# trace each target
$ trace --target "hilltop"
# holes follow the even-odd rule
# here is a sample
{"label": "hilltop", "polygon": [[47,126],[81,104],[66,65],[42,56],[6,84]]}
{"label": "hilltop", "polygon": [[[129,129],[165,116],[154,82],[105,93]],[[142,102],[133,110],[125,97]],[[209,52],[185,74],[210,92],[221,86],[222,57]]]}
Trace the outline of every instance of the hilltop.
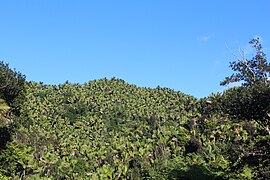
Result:
{"label": "hilltop", "polygon": [[144,88],[129,84],[123,80],[115,78],[94,80],[84,84],[66,83],[54,85],[26,81],[24,75],[9,68],[8,64],[0,63],[0,157],[0,179],[7,179],[266,179],[270,177],[270,129],[270,85],[266,75],[270,69],[264,54],[260,50],[260,46],[253,46],[257,48],[257,56],[249,61],[238,61],[231,64],[232,68],[239,72],[227,78],[221,83],[226,84],[240,79],[244,81],[242,86],[229,89],[222,93],[214,93],[205,98],[197,99],[192,96],[166,88]]}

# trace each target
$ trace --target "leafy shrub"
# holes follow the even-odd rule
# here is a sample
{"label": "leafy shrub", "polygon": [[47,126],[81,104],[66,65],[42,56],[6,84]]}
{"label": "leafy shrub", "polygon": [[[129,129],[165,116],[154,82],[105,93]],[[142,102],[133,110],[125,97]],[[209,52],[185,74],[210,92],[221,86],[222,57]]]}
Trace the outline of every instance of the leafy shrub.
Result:
{"label": "leafy shrub", "polygon": [[0,61],[0,98],[2,98],[10,105],[12,105],[15,99],[15,98],[19,96],[22,91],[23,93],[25,81],[25,76],[21,74],[21,73],[14,70],[10,69],[8,64],[7,64],[2,61]]}

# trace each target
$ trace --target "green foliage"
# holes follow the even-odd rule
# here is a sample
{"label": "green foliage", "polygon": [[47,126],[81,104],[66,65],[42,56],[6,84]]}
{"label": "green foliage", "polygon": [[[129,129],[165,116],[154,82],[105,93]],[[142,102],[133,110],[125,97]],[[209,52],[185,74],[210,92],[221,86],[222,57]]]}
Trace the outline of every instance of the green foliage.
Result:
{"label": "green foliage", "polygon": [[248,166],[244,166],[241,173],[237,175],[237,178],[242,179],[252,179],[253,177],[252,171]]}
{"label": "green foliage", "polygon": [[2,61],[0,61],[0,98],[2,98],[10,105],[12,105],[13,104],[16,97],[18,97],[23,90],[24,88],[25,78],[26,77],[19,72],[17,72],[14,70],[10,69],[8,64],[7,64]]}
{"label": "green foliage", "polygon": [[12,140],[12,136],[15,131],[15,127],[13,121],[15,118],[15,114],[19,114],[20,106],[23,101],[23,96],[25,81],[25,77],[21,73],[14,71],[16,70],[11,70],[7,64],[1,61],[0,64],[0,168],[0,179],[7,179],[21,170],[21,166],[18,162],[21,158],[17,156],[17,154],[13,152],[14,148],[9,148],[8,145]]}
{"label": "green foliage", "polygon": [[[122,80],[115,79],[109,80],[103,79],[98,81],[93,81],[83,85],[66,83],[58,86],[52,86],[35,83],[29,83],[26,88],[26,100],[22,107],[20,118],[18,122],[19,129],[16,134],[13,144],[25,144],[16,151],[16,158],[20,159],[19,164],[22,168],[18,174],[28,177],[35,176],[61,178],[95,178],[99,179],[108,178],[112,179],[125,178],[139,178],[155,176],[157,171],[167,166],[169,159],[175,157],[183,155],[185,145],[190,139],[189,131],[182,127],[190,117],[195,116],[197,112],[192,110],[196,107],[196,99],[190,96],[164,88],[151,89],[147,88],[140,88],[126,83]],[[8,146],[12,149],[16,147]]]}
{"label": "green foliage", "polygon": [[238,87],[229,89],[223,94],[222,99],[222,103],[224,111],[232,116],[233,118],[241,120],[247,120],[249,121],[254,120],[258,123],[263,127],[265,127],[266,132],[270,132],[269,130],[270,120],[270,88],[267,86],[263,84],[254,84],[253,86],[247,87]]}
{"label": "green foliage", "polygon": [[[0,179],[192,179],[270,179],[270,159],[269,155],[270,143],[267,127],[269,127],[269,106],[270,88],[263,77],[268,71],[265,55],[261,51],[259,41],[255,40],[250,42],[257,51],[257,56],[251,60],[232,63],[233,69],[239,73],[225,80],[225,84],[238,80],[242,80],[246,83],[241,87],[230,89],[223,93],[212,94],[208,97],[198,100],[191,96],[165,88],[141,88],[128,84],[124,81],[116,78],[95,80],[81,85],[67,82],[59,85],[48,85],[41,83],[29,82],[21,84],[10,83],[9,78],[1,78],[17,91],[16,98],[6,98],[5,91],[1,91],[0,110],[1,118],[6,117],[9,106],[20,109],[20,113],[9,113],[12,120],[0,127]],[[13,73],[12,79],[16,82],[24,80],[23,76],[13,71],[9,70],[7,65],[2,63],[2,72]],[[255,83],[251,70],[255,75],[256,81]]]}
{"label": "green foliage", "polygon": [[[259,179],[267,179],[270,177],[269,154],[270,119],[270,93],[269,80],[270,64],[267,62],[265,53],[262,50],[261,44],[258,38],[250,40],[250,43],[257,53],[252,59],[248,60],[244,58],[242,53],[243,60],[239,60],[231,63],[230,67],[237,72],[230,77],[227,77],[220,85],[225,85],[234,82],[243,82],[242,86],[231,88],[224,92],[219,98],[219,105],[224,113],[228,114],[234,121],[240,123],[234,130],[238,134],[237,147],[232,146],[232,148],[228,150],[229,154],[234,152],[235,156],[231,161],[235,162],[232,167],[232,170],[239,174],[234,178],[245,178],[250,179],[254,178]],[[241,130],[244,134],[240,134]]]}
{"label": "green foliage", "polygon": [[5,111],[9,110],[10,107],[9,107],[3,99],[0,99],[0,113],[4,113]]}
{"label": "green foliage", "polygon": [[255,38],[250,41],[251,46],[255,49],[256,53],[255,57],[249,60],[244,58],[243,60],[239,60],[232,62],[230,66],[233,70],[238,72],[230,77],[227,77],[220,85],[225,85],[234,82],[244,82],[241,87],[238,87],[230,89],[225,92],[222,97],[222,107],[225,112],[229,114],[233,117],[239,119],[249,120],[254,120],[262,126],[269,135],[270,133],[270,90],[269,83],[270,65],[267,61],[265,53],[262,50],[262,46],[260,42],[259,38]]}
{"label": "green foliage", "polygon": [[268,77],[268,76],[270,72],[270,65],[267,61],[265,53],[262,50],[262,46],[259,38],[254,38],[248,43],[255,49],[256,55],[251,59],[246,59],[244,56],[244,52],[241,52],[241,60],[240,58],[236,61],[231,62],[230,65],[233,71],[237,71],[229,77],[226,77],[224,81],[220,83],[222,84],[220,85],[225,85],[233,82],[237,82],[244,81],[243,84],[245,86],[251,86],[259,82],[265,84],[269,84]]}
{"label": "green foliage", "polygon": [[6,116],[6,113],[10,108],[3,99],[0,99],[0,126],[5,125],[8,121],[9,120]]}
{"label": "green foliage", "polygon": [[0,173],[0,179],[4,180],[8,180],[9,178],[5,176]]}
{"label": "green foliage", "polygon": [[[55,179],[182,179],[233,179],[243,177],[250,177],[250,173],[259,172],[262,168],[257,168],[247,159],[251,158],[245,152],[253,152],[260,141],[254,141],[260,132],[255,122],[249,124],[233,121],[225,114],[221,112],[220,102],[222,95],[218,94],[200,100],[166,88],[140,88],[130,85],[119,79],[102,79],[81,85],[67,83],[59,85],[48,85],[32,82],[27,84],[25,100],[21,110],[20,116],[16,121],[17,130],[11,142],[6,143],[0,156],[1,172],[3,176],[15,178],[36,179],[48,178]],[[264,163],[262,155],[258,160],[259,165]],[[267,168],[263,169],[267,173]]]}

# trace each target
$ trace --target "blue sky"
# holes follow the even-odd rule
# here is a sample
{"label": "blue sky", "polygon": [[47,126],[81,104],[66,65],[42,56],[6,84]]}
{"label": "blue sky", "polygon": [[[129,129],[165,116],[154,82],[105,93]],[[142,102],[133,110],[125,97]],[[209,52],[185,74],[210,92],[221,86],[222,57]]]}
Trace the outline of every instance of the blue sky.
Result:
{"label": "blue sky", "polygon": [[246,52],[247,57],[252,55],[247,41],[256,36],[260,36],[267,55],[270,51],[270,25],[269,21],[270,13],[270,0],[226,0],[221,1],[207,0],[202,1],[188,0],[99,0],[92,1],[84,0],[75,1],[67,0],[23,0],[2,0],[0,4],[0,59],[9,63],[11,67],[25,74],[28,80],[53,84],[58,84],[66,81],[82,83],[95,79],[117,77],[123,79],[129,83],[144,87],[155,87],[159,85],[199,97],[204,97],[213,92],[221,91],[225,88],[218,85],[225,76],[232,74],[228,67],[229,63],[235,59],[229,49],[237,54],[239,47],[243,48]]}

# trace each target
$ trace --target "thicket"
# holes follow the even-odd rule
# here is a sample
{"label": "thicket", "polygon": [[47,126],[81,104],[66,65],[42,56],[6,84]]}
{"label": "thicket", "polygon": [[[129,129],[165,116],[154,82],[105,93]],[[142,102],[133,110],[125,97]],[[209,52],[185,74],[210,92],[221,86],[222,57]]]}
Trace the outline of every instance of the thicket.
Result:
{"label": "thicket", "polygon": [[[9,78],[2,74],[0,82],[9,82],[9,86],[1,86],[0,92],[2,100],[0,102],[1,124],[0,135],[1,139],[0,154],[0,179],[7,179],[265,179],[270,178],[269,151],[270,147],[268,114],[270,95],[268,80],[263,75],[269,71],[266,56],[262,52],[259,40],[250,41],[256,51],[256,56],[250,60],[246,59],[233,62],[231,66],[237,75],[233,75],[225,79],[224,84],[239,80],[243,82],[242,86],[229,89],[223,93],[211,94],[208,98],[197,99],[191,96],[165,88],[142,88],[131,85],[120,79],[101,79],[82,84],[71,83],[67,82],[59,85],[50,85],[33,82],[25,82],[23,75],[9,68],[7,64],[2,63],[0,72],[10,72]],[[255,73],[256,80],[249,79],[253,76],[251,71]],[[11,119],[7,122],[2,119]]]}

